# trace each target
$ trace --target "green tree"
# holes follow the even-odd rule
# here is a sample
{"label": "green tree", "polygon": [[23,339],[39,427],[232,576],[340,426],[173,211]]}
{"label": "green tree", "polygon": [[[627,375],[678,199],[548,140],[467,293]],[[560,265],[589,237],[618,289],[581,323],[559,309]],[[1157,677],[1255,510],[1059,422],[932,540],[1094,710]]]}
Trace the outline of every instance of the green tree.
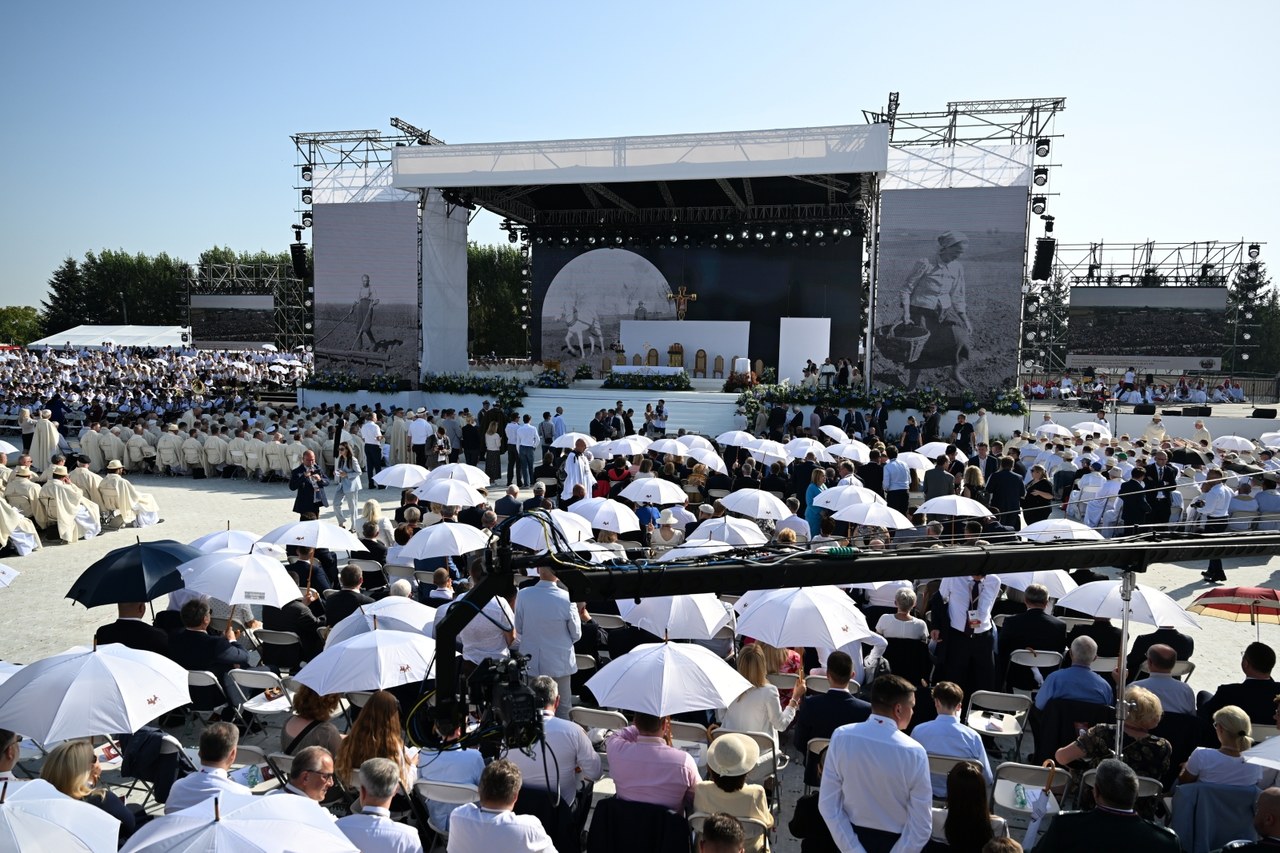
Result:
{"label": "green tree", "polygon": [[43,328],[41,314],[33,306],[0,306],[0,343],[23,346],[41,337]]}
{"label": "green tree", "polygon": [[204,267],[207,263],[249,265],[256,264],[277,265],[282,264],[291,266],[291,256],[288,250],[280,252],[270,252],[264,249],[260,249],[254,252],[243,251],[237,252],[229,247],[223,246],[214,246],[201,253],[197,261],[198,267]]}
{"label": "green tree", "polygon": [[1228,322],[1233,325],[1228,330],[1230,346],[1227,357],[1224,361],[1224,370],[1232,374],[1280,374],[1280,301],[1263,262],[1252,261],[1240,268],[1231,282],[1228,297]]}
{"label": "green tree", "polygon": [[74,258],[67,257],[54,272],[49,282],[49,292],[41,307],[41,316],[44,335],[51,335],[88,322],[91,309],[87,288],[80,266]]}
{"label": "green tree", "polygon": [[472,242],[468,247],[469,352],[474,355],[493,353],[504,357],[523,356],[528,352],[527,330],[521,328],[522,323],[529,323],[528,316],[522,313],[522,270],[529,267],[515,246],[483,245]]}

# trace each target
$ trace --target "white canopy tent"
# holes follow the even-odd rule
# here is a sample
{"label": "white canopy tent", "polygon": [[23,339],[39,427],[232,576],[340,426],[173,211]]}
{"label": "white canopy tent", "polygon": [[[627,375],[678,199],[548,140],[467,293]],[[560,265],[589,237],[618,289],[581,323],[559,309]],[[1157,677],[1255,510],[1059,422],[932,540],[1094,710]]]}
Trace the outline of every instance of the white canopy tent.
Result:
{"label": "white canopy tent", "polygon": [[28,344],[28,349],[82,349],[99,350],[106,341],[122,347],[181,347],[190,343],[190,329],[181,326],[101,325],[82,325],[55,334]]}

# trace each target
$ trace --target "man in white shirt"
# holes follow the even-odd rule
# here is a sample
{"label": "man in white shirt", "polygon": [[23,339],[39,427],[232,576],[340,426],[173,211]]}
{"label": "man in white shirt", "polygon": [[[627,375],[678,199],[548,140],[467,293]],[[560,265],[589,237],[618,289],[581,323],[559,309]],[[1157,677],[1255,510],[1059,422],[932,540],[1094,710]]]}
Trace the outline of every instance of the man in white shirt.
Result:
{"label": "man in white shirt", "polygon": [[[1224,472],[1219,467],[1208,470],[1205,481],[1200,484],[1201,497],[1192,504],[1206,520],[1204,530],[1205,534],[1226,532],[1230,511],[1230,503],[1235,494],[1224,481]],[[1206,580],[1212,582],[1222,582],[1227,580],[1220,558],[1210,559],[1208,569],[1201,574]]]}
{"label": "man in white shirt", "polygon": [[334,783],[334,768],[333,755],[324,746],[312,745],[301,750],[295,755],[289,773],[289,782],[282,787],[272,791],[271,795],[290,794],[305,797],[321,804]]}
{"label": "man in white shirt", "polygon": [[991,614],[1000,589],[1000,579],[993,575],[976,575],[971,577],[951,577],[942,580],[939,591],[946,604],[947,625],[935,627],[931,633],[932,639],[943,643],[943,651],[945,679],[959,685],[966,695],[971,695],[976,690],[993,689],[995,685],[994,647]]}
{"label": "man in white shirt", "polygon": [[[437,719],[433,725],[440,744],[440,750],[433,752],[425,750],[419,754],[418,767],[419,779],[427,781],[478,785],[485,767],[484,756],[475,748],[457,748],[456,744],[462,733],[459,723]],[[431,823],[445,833],[449,832],[449,819],[457,804],[439,802],[427,799],[426,803]]]}
{"label": "man in white shirt", "polygon": [[582,637],[580,617],[567,592],[557,583],[558,579],[551,566],[541,566],[538,570],[539,583],[521,589],[517,595],[515,611],[515,632],[520,638],[520,653],[530,655],[529,675],[551,676],[559,689],[560,706],[555,715],[568,721],[571,706],[570,689],[571,676],[577,671],[574,643]]}
{"label": "man in white shirt", "polygon": [[365,761],[359,767],[359,797],[361,810],[337,821],[337,826],[362,853],[421,853],[423,848],[417,832],[409,826],[391,820],[389,807],[399,784],[399,770],[394,761],[376,756]]}
{"label": "man in white shirt", "polygon": [[[382,432],[377,423],[377,415],[371,412],[367,414],[364,421],[359,430],[366,456],[366,471],[371,483],[374,475],[382,469],[382,449],[383,437]],[[385,488],[380,485],[374,485],[374,488],[380,489]]]}
{"label": "man in white shirt", "polygon": [[1134,683],[1150,691],[1160,699],[1163,712],[1167,714],[1196,714],[1196,694],[1189,685],[1172,676],[1171,672],[1178,659],[1177,653],[1171,646],[1163,644],[1154,644],[1147,651],[1146,658],[1149,676]]}
{"label": "man in white shirt", "polygon": [[532,756],[521,750],[509,750],[507,757],[520,769],[525,787],[559,793],[560,800],[571,805],[575,802],[579,780],[597,781],[602,776],[602,768],[600,758],[581,726],[557,715],[557,706],[563,702],[564,696],[560,693],[556,680],[546,675],[540,675],[532,679],[531,684],[535,699],[543,710],[543,740],[531,747]]}
{"label": "man in white shirt", "polygon": [[[936,719],[916,726],[911,736],[932,755],[968,758],[981,767],[988,786],[993,785],[993,776],[982,737],[974,730],[963,723],[960,719],[964,696],[959,686],[951,682],[942,681],[934,686],[931,693],[937,714]],[[941,774],[931,774],[933,796],[938,799],[945,799],[947,795],[946,775]]]}
{"label": "man in white shirt", "polygon": [[165,805],[165,814],[171,814],[198,804],[214,796],[227,792],[251,796],[251,790],[245,786],[229,779],[228,772],[235,760],[239,734],[235,726],[226,722],[216,722],[205,728],[200,737],[199,746],[200,770],[176,781],[173,785]]}
{"label": "man in white shirt", "polygon": [[[510,647],[515,640],[514,615],[506,600],[496,595],[481,610],[458,634],[457,638],[463,648],[462,655],[465,661],[478,665],[488,658],[503,659],[510,657]],[[458,598],[438,607],[436,619],[432,624],[438,624],[448,609],[457,604]],[[472,575],[473,584],[478,584],[482,576]]]}
{"label": "man in white shirt", "polygon": [[535,465],[535,451],[540,441],[537,428],[531,423],[531,418],[529,414],[525,414],[520,424],[515,430],[518,455],[517,484],[522,487],[530,486],[533,481],[533,473]]}
{"label": "man in white shirt", "polygon": [[900,676],[886,675],[876,679],[871,688],[872,714],[866,721],[837,728],[832,736],[819,789],[819,809],[838,848],[846,853],[884,853],[921,850],[930,839],[932,827],[932,792],[927,754],[923,747],[903,733],[913,716],[916,688]]}
{"label": "man in white shirt", "polygon": [[0,784],[8,783],[9,790],[13,791],[16,785],[21,785],[25,781],[18,779],[11,773],[20,756],[20,745],[22,741],[22,737],[14,732],[4,729],[0,729]]}
{"label": "man in white shirt", "polygon": [[452,812],[447,853],[476,853],[482,851],[509,853],[555,853],[555,847],[538,819],[531,815],[517,815],[512,811],[522,783],[521,772],[510,760],[500,759],[489,764],[483,772],[479,785],[479,803],[465,804]]}
{"label": "man in white shirt", "polygon": [[428,467],[427,458],[427,443],[431,433],[431,425],[427,418],[425,409],[419,409],[415,416],[409,421],[408,428],[409,439],[414,459],[414,463],[422,467]]}

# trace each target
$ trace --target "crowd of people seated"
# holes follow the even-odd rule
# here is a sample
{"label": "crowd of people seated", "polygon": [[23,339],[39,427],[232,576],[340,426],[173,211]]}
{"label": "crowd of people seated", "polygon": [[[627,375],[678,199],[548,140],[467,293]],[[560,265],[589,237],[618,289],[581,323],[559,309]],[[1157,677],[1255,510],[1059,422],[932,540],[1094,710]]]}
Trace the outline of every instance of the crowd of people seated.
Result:
{"label": "crowd of people seated", "polygon": [[1067,400],[1091,399],[1100,402],[1116,401],[1126,405],[1143,405],[1183,404],[1200,405],[1236,403],[1248,403],[1248,398],[1239,381],[1227,377],[1217,382],[1183,376],[1171,383],[1158,383],[1137,378],[1134,368],[1129,367],[1118,380],[1112,381],[1103,372],[1092,376],[1073,376],[1069,370],[1057,380],[1036,378],[1023,384],[1023,393],[1026,398],[1034,400],[1056,399]]}

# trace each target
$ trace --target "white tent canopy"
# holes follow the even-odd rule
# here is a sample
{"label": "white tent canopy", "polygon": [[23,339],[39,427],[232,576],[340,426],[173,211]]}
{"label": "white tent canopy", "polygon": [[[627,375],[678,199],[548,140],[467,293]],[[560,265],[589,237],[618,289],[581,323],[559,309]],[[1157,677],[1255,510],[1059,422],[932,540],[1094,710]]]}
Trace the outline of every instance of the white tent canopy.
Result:
{"label": "white tent canopy", "polygon": [[100,349],[107,340],[117,346],[144,347],[184,347],[183,334],[187,335],[188,345],[190,340],[189,330],[182,326],[103,325],[82,325],[55,334],[28,344],[28,349]]}

